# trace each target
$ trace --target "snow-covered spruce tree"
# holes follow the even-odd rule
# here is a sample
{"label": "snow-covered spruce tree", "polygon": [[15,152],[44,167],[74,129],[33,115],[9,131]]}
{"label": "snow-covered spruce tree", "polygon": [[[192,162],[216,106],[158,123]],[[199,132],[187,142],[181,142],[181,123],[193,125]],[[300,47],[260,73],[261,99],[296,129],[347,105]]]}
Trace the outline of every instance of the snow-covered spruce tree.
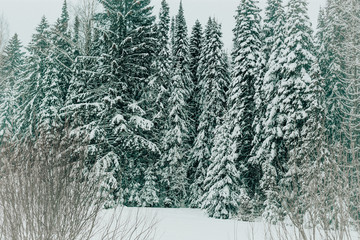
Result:
{"label": "snow-covered spruce tree", "polygon": [[[149,79],[148,88],[146,89],[147,111],[151,113],[154,124],[153,137],[153,141],[159,146],[161,145],[161,141],[166,130],[166,123],[168,112],[169,86],[171,78],[171,59],[169,35],[170,25],[169,7],[167,2],[164,0],[161,3],[161,7],[159,15],[159,21],[157,25],[157,40],[156,44],[157,49],[155,55],[154,60],[151,66],[152,68],[152,73]],[[156,179],[159,173],[157,169],[158,161],[161,155],[157,155],[149,165],[145,175],[145,183],[142,192],[146,193],[147,197],[141,197],[142,201],[141,205],[146,206],[153,206],[158,204],[159,200],[157,195],[159,191],[158,186],[153,180]]]}
{"label": "snow-covered spruce tree", "polygon": [[47,60],[50,44],[50,34],[48,21],[44,15],[36,29],[36,33],[32,34],[32,38],[27,48],[29,54],[26,59],[24,67],[24,77],[21,83],[22,87],[22,91],[18,94],[23,99],[23,103],[19,106],[19,113],[16,120],[18,127],[16,134],[20,140],[25,140],[36,139],[38,128],[40,107],[43,97],[42,81],[45,75],[47,67]]}
{"label": "snow-covered spruce tree", "polygon": [[[283,28],[284,20],[285,16],[284,15],[285,13],[283,5],[283,0],[267,0],[267,6],[266,4],[264,23],[263,32],[264,38],[263,51],[265,55],[265,58],[266,62],[270,59],[273,51],[274,46],[278,40],[279,37],[284,37],[279,35],[278,29],[281,25]],[[268,66],[271,64],[269,63],[266,65]]]}
{"label": "snow-covered spruce tree", "polygon": [[85,56],[85,65],[91,65],[78,73],[85,77],[85,92],[80,102],[84,108],[89,107],[91,111],[90,117],[86,118],[83,127],[89,147],[89,155],[88,162],[89,168],[95,168],[96,173],[106,177],[103,186],[104,197],[109,199],[108,206],[122,202],[128,205],[141,205],[141,200],[139,194],[144,182],[144,173],[153,160],[154,154],[158,154],[158,147],[148,138],[152,131],[154,125],[152,121],[148,120],[148,114],[144,105],[145,88],[150,74],[155,42],[153,28],[155,19],[152,15],[152,8],[149,0],[137,1],[135,5],[132,0],[102,0],[103,11],[96,16],[94,38],[93,49],[89,57]]}
{"label": "snow-covered spruce tree", "polygon": [[[95,19],[96,3],[92,0],[90,1],[83,1],[80,8],[75,12],[79,15],[75,16],[74,27],[72,37],[72,52],[74,61],[72,67],[72,75],[70,80],[64,107],[61,110],[61,116],[66,122],[66,126],[71,129],[71,137],[75,138],[84,145],[90,144],[89,133],[96,123],[96,115],[98,115],[102,108],[100,104],[99,105],[101,94],[100,95],[97,88],[100,84],[98,77],[94,72],[97,59],[103,49],[99,40],[99,31],[94,30],[93,26]],[[93,35],[96,32],[97,34]]]}
{"label": "snow-covered spruce tree", "polygon": [[193,143],[197,134],[197,127],[199,123],[199,117],[200,113],[199,104],[199,83],[198,68],[200,63],[200,59],[202,43],[202,28],[201,23],[197,20],[194,25],[191,32],[189,49],[190,53],[189,58],[190,56],[190,66],[191,76],[194,88],[191,97],[189,101],[190,109],[190,115],[193,127],[192,129],[193,131],[191,134],[191,142]]}
{"label": "snow-covered spruce tree", "polygon": [[[261,167],[262,175],[258,176],[260,192],[260,198],[264,201],[266,206],[270,205],[274,208],[267,211],[272,212],[277,212],[280,207],[280,203],[276,201],[277,188],[281,171],[277,167],[282,160],[282,147],[281,138],[278,134],[276,114],[279,109],[277,91],[279,84],[283,77],[282,72],[282,67],[279,63],[280,59],[280,54],[284,46],[283,42],[285,37],[284,29],[285,19],[285,12],[281,1],[277,0],[268,1],[264,28],[264,44],[262,49],[264,58],[267,58],[263,78],[263,83],[260,91],[262,95],[261,103],[263,106],[260,120],[255,127],[254,145],[251,160],[252,163]],[[274,200],[272,204],[268,202]],[[267,217],[267,212],[263,214]]]}
{"label": "snow-covered spruce tree", "polygon": [[114,204],[114,200],[119,196],[116,191],[120,186],[117,178],[119,171],[119,157],[112,152],[110,147],[111,145],[106,129],[110,127],[108,123],[104,122],[104,118],[107,110],[103,99],[106,91],[108,91],[107,87],[98,72],[99,68],[99,59],[101,59],[101,53],[105,52],[106,46],[98,30],[95,30],[94,40],[91,48],[87,50],[88,55],[81,55],[76,58],[73,67],[73,75],[70,81],[68,93],[65,105],[61,110],[61,117],[66,120],[67,124],[70,129],[70,136],[77,140],[85,146],[88,146],[85,162],[86,169],[90,174],[94,173],[93,177],[103,179],[101,187],[102,197],[107,199],[106,203],[109,207]]}
{"label": "snow-covered spruce tree", "polygon": [[16,121],[18,114],[18,108],[22,103],[22,99],[18,97],[19,85],[22,80],[23,69],[24,65],[24,53],[22,50],[22,45],[16,33],[9,41],[4,50],[4,63],[0,68],[2,81],[4,81],[0,95],[0,146],[12,140],[17,128]]}
{"label": "snow-covered spruce tree", "polygon": [[190,157],[191,166],[194,173],[192,184],[190,186],[190,192],[189,196],[190,202],[190,206],[197,207],[201,206],[200,200],[204,194],[204,184],[211,154],[210,152],[214,142],[215,127],[222,124],[222,118],[226,110],[227,101],[226,96],[227,89],[230,82],[230,74],[223,57],[223,44],[221,40],[222,33],[220,25],[213,19],[209,19],[205,32],[204,43],[202,49],[198,71],[199,81],[199,109],[200,113],[198,129],[194,144],[191,150]]}
{"label": "snow-covered spruce tree", "polygon": [[80,48],[80,21],[78,16],[75,16],[74,25],[72,41],[73,41],[74,45],[78,52]]}
{"label": "snow-covered spruce tree", "polygon": [[43,90],[43,97],[40,105],[38,129],[39,132],[46,135],[50,138],[54,137],[53,132],[56,128],[59,130],[62,125],[60,117],[60,111],[64,104],[67,95],[68,87],[72,74],[72,68],[73,60],[71,41],[69,28],[69,17],[66,0],[64,1],[62,9],[61,15],[57,20],[55,24],[50,31],[50,46],[42,79],[40,88]]}
{"label": "snow-covered spruce tree", "polygon": [[159,166],[162,186],[160,192],[163,204],[168,207],[175,206],[181,206],[186,196],[187,186],[188,185],[186,175],[188,164],[188,153],[191,129],[190,115],[188,102],[192,93],[192,86],[191,73],[189,69],[189,46],[187,32],[187,28],[184,16],[184,11],[181,2],[180,4],[179,11],[176,17],[174,45],[172,49],[174,54],[173,61],[174,70],[170,85],[170,97],[168,101],[168,119],[164,136],[162,140],[162,146],[163,152]]}
{"label": "snow-covered spruce tree", "polygon": [[[191,113],[194,123],[195,137],[198,135],[197,129],[199,124],[200,106],[200,86],[199,81],[200,79],[198,70],[200,63],[202,49],[202,45],[205,45],[202,26],[199,20],[196,20],[191,32],[190,41],[190,68],[193,84],[194,82],[194,89],[192,98],[195,105],[192,106]],[[203,182],[199,185],[197,180],[198,176],[196,176],[198,173],[199,162],[193,158],[195,147],[196,141],[196,137],[193,141],[192,148],[190,154],[188,173],[187,173],[190,184],[190,189],[189,198],[187,199],[189,206],[194,208],[199,207],[199,196],[202,196],[203,192],[202,186]],[[207,167],[203,166],[205,175]],[[210,156],[210,149],[207,155]]]}
{"label": "snow-covered spruce tree", "polygon": [[[322,151],[318,151],[316,165],[309,168],[314,172],[310,181],[307,181],[309,191],[306,192],[309,199],[312,195],[321,196],[308,201],[319,215],[319,219],[326,224],[334,226],[338,218],[345,213],[343,208],[344,198],[347,195],[344,190],[344,178],[346,178],[341,169],[344,159],[344,147],[342,146],[344,139],[344,133],[340,130],[343,124],[344,116],[346,106],[343,105],[344,101],[341,100],[345,94],[344,85],[341,79],[344,75],[344,62],[343,57],[345,25],[340,23],[342,19],[338,8],[334,5],[336,1],[327,1],[327,5],[325,9],[320,9],[318,20],[318,30],[316,35],[317,53],[319,68],[319,78],[323,85],[324,97],[324,112],[323,121],[324,129],[316,138],[323,137],[322,144],[318,148]],[[314,199],[319,199],[318,206],[314,203]],[[311,163],[314,161],[307,161]]]}
{"label": "snow-covered spruce tree", "polygon": [[174,59],[174,52],[175,36],[175,19],[174,15],[171,19],[170,26],[170,47],[171,51],[172,63],[175,61],[173,61]]}
{"label": "snow-covered spruce tree", "polygon": [[[313,154],[312,145],[308,142],[313,140],[311,136],[318,123],[322,108],[320,104],[319,87],[320,87],[315,68],[316,64],[315,49],[312,34],[311,24],[307,12],[307,4],[305,0],[290,0],[287,7],[287,21],[285,27],[286,37],[284,41],[284,48],[281,54],[281,59],[280,64],[282,65],[283,77],[277,88],[278,103],[277,122],[278,135],[282,137],[284,157],[284,161],[280,162],[278,171],[283,171],[283,176],[280,180],[280,184],[281,202],[286,206],[303,197],[302,186],[303,178],[308,170],[306,161],[308,154]],[[298,200],[299,205],[296,214],[299,222],[301,222],[306,209]],[[276,212],[268,212],[271,208],[271,204],[266,206],[269,219],[273,220],[272,216],[278,217]]]}
{"label": "snow-covered spruce tree", "polygon": [[211,152],[210,165],[207,171],[207,175],[204,182],[205,188],[204,194],[201,200],[203,209],[205,209],[210,217],[226,219],[238,216],[240,205],[240,201],[243,200],[241,204],[245,203],[245,199],[249,200],[247,195],[241,187],[239,178],[240,172],[237,170],[236,165],[237,156],[233,155],[234,149],[236,146],[233,142],[230,132],[228,121],[228,115],[224,119],[224,124],[218,125],[215,130],[214,145]]}
{"label": "snow-covered spruce tree", "polygon": [[140,191],[141,202],[141,206],[146,207],[153,207],[158,206],[159,202],[158,191],[159,193],[157,181],[158,181],[156,174],[155,176],[155,171],[153,170],[154,166],[149,166],[145,172],[145,176],[144,178],[145,182],[144,185]]}
{"label": "snow-covered spruce tree", "polygon": [[157,30],[158,32],[157,46],[157,50],[155,58],[152,64],[152,73],[149,80],[147,91],[147,96],[151,111],[153,111],[154,122],[156,131],[156,140],[158,144],[163,133],[165,125],[164,123],[167,117],[167,103],[169,96],[169,86],[171,78],[171,62],[170,58],[171,56],[169,42],[170,19],[169,12],[169,7],[167,2],[164,0],[161,3],[161,7],[159,15],[159,21]]}
{"label": "snow-covered spruce tree", "polygon": [[[235,162],[237,167],[240,172],[241,185],[244,194],[254,195],[253,191],[254,185],[253,180],[257,174],[256,168],[249,162],[253,145],[253,140],[254,134],[253,127],[253,123],[255,115],[255,105],[254,101],[255,89],[254,84],[259,81],[258,78],[260,77],[258,60],[260,56],[261,43],[260,36],[260,10],[255,1],[251,0],[242,0],[239,4],[235,18],[236,22],[234,30],[234,47],[232,53],[232,79],[229,90],[228,114],[229,114],[227,122],[229,128],[233,146],[231,155],[236,158]],[[240,203],[242,207],[247,208],[248,203]],[[245,215],[251,209],[242,209]]]}
{"label": "snow-covered spruce tree", "polygon": [[61,94],[62,101],[65,101],[69,84],[72,74],[72,66],[74,59],[73,53],[74,51],[70,31],[70,20],[67,3],[67,0],[64,1],[61,14],[54,25],[51,30],[51,36],[52,44],[49,58],[53,60],[55,64],[58,65],[57,69],[58,73],[56,74],[59,79]]}
{"label": "snow-covered spruce tree", "polygon": [[202,44],[203,33],[202,26],[199,20],[196,20],[196,21],[192,29],[191,35],[190,38],[190,70],[192,74],[192,79],[194,83],[194,86],[196,86],[199,79],[198,72],[198,68],[200,61],[200,59]]}
{"label": "snow-covered spruce tree", "polygon": [[264,132],[263,131],[263,120],[266,115],[266,107],[268,104],[270,99],[265,97],[269,91],[273,91],[273,81],[268,78],[269,74],[276,63],[279,52],[284,36],[283,29],[285,13],[282,4],[282,0],[268,0],[265,13],[264,26],[262,30],[262,42],[261,57],[259,61],[260,75],[260,81],[255,82],[255,101],[257,112],[254,123],[254,128],[255,132],[254,141],[253,155],[255,155],[263,141]]}

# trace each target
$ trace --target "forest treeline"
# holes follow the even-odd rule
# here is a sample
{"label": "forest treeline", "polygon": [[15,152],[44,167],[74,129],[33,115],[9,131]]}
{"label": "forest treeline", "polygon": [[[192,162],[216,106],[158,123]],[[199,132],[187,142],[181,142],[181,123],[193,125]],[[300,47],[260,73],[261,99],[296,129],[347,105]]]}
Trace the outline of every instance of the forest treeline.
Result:
{"label": "forest treeline", "polygon": [[360,50],[360,3],[355,0],[328,0],[325,8],[320,11],[316,35],[309,20],[306,0],[289,0],[286,7],[282,0],[268,0],[263,20],[256,0],[239,0],[239,6],[234,11],[233,48],[229,56],[224,50],[221,25],[212,17],[203,26],[198,20],[189,32],[181,2],[175,17],[170,16],[168,3],[163,0],[158,17],[154,15],[150,0],[86,0],[77,8],[71,21],[66,0],[63,5],[61,15],[52,25],[43,17],[25,49],[16,34],[8,40],[1,54],[0,85],[0,148],[15,143],[15,151],[23,151],[22,144],[45,139],[50,143],[64,134],[81,148],[86,146],[85,172],[93,172],[92,177],[102,177],[101,196],[107,199],[106,207],[119,205],[157,207],[192,207],[205,209],[210,217],[252,219],[261,216],[274,223],[288,216],[301,222],[307,214],[321,211],[320,215],[332,221],[337,212],[348,208],[352,220],[359,220],[360,199],[358,162],[360,133],[360,83],[358,73]]}

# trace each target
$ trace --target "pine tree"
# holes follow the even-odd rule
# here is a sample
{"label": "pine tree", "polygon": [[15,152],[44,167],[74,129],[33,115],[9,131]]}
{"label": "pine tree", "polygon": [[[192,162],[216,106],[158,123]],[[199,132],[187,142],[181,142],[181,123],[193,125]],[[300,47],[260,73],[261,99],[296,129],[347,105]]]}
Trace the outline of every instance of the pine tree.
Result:
{"label": "pine tree", "polygon": [[170,27],[170,43],[171,51],[172,63],[173,61],[174,56],[174,52],[175,36],[175,17],[173,17],[171,18]]}
{"label": "pine tree", "polygon": [[59,85],[61,92],[61,100],[65,101],[69,85],[70,80],[72,75],[72,65],[74,60],[73,51],[74,53],[70,32],[70,28],[69,23],[70,19],[68,11],[67,1],[64,0],[60,17],[57,20],[51,31],[52,45],[50,53],[50,57],[54,62],[57,66],[57,78],[59,78]]}
{"label": "pine tree", "polygon": [[191,151],[191,166],[194,170],[193,182],[190,186],[190,206],[196,207],[200,206],[200,199],[204,193],[204,188],[203,184],[205,179],[211,153],[210,152],[213,145],[215,130],[216,126],[222,124],[222,118],[226,109],[226,94],[228,85],[230,82],[230,78],[226,63],[224,62],[223,53],[223,44],[221,40],[222,33],[220,25],[213,19],[209,19],[208,23],[206,27],[204,42],[201,54],[200,62],[198,70],[199,81],[199,108],[200,112],[199,123],[197,131],[198,133],[195,139],[194,145]]}
{"label": "pine tree", "polygon": [[35,139],[38,133],[38,129],[40,106],[43,99],[43,89],[42,83],[48,64],[48,57],[50,45],[50,34],[48,21],[44,15],[36,29],[36,33],[32,35],[32,39],[27,48],[29,55],[26,59],[26,63],[24,67],[24,78],[22,84],[22,92],[18,94],[24,99],[23,103],[20,107],[19,114],[17,119],[18,129],[16,133],[19,139],[24,140]]}
{"label": "pine tree", "polygon": [[[159,147],[164,134],[168,112],[168,106],[167,106],[169,95],[169,86],[171,78],[171,62],[170,57],[171,55],[169,47],[170,42],[169,41],[170,19],[168,3],[164,0],[161,3],[161,7],[159,15],[159,21],[157,29],[158,33],[156,56],[152,65],[152,73],[149,79],[149,86],[147,89],[148,112],[150,111],[153,117],[154,127],[154,141]],[[145,184],[142,190],[144,192],[151,193],[152,197],[142,198],[142,205],[150,205],[158,204],[159,199],[157,195],[159,190],[155,188],[154,184],[145,182]],[[151,173],[151,176],[145,174],[146,181],[152,181],[152,178],[156,178],[156,176],[160,176],[160,173],[153,170],[154,166],[158,164],[159,159],[161,156],[157,155],[149,165],[147,168],[146,173]],[[150,203],[145,201],[149,198]],[[146,189],[146,187],[150,187],[150,189]]]}
{"label": "pine tree", "polygon": [[[85,141],[89,146],[88,167],[99,176],[106,178],[103,182],[103,195],[109,200],[107,205],[111,206],[120,202],[129,205],[141,205],[139,193],[145,182],[144,176],[147,168],[159,152],[157,145],[150,139],[154,125],[146,109],[145,93],[151,71],[151,63],[155,52],[154,23],[155,19],[152,15],[152,8],[149,0],[140,1],[135,4],[130,0],[115,1],[111,0],[101,1],[104,10],[97,15],[95,23],[97,27],[94,36],[95,41],[90,56],[78,57],[78,64],[76,72],[80,77],[81,81],[74,81],[74,88],[81,91],[78,100],[75,92],[68,108],[79,112],[83,115],[76,128],[83,131]],[[85,115],[82,109],[88,109]]]}
{"label": "pine tree", "polygon": [[197,19],[192,29],[190,40],[190,48],[189,46],[190,52],[190,70],[192,74],[192,78],[194,85],[195,86],[196,86],[199,78],[198,74],[197,74],[200,61],[201,50],[202,46],[202,38],[203,36],[201,23]]}
{"label": "pine tree", "polygon": [[[284,23],[285,13],[283,7],[283,0],[267,0],[267,4],[265,14],[264,25],[263,30],[264,40],[264,44],[263,51],[265,55],[265,60],[266,62],[270,59],[273,52],[274,45],[278,42],[278,38],[283,36],[279,33],[282,29]],[[269,67],[270,63],[268,63],[267,70]]]}
{"label": "pine tree", "polygon": [[46,67],[44,75],[42,79],[41,87],[43,92],[43,98],[40,106],[39,119],[39,131],[47,136],[51,138],[54,130],[57,129],[61,129],[62,125],[60,117],[60,112],[65,102],[72,73],[72,66],[74,59],[72,52],[71,40],[68,27],[69,23],[69,17],[66,0],[65,0],[63,4],[61,16],[57,20],[50,32],[50,47],[46,63]]}
{"label": "pine tree", "polygon": [[154,207],[158,205],[159,204],[158,191],[159,191],[157,185],[157,178],[155,172],[154,170],[153,172],[153,167],[149,166],[145,173],[145,182],[143,188],[142,188],[140,193],[141,199],[141,205],[145,207]]}
{"label": "pine tree", "polygon": [[[253,154],[250,161],[255,165],[260,166],[262,174],[255,177],[259,184],[256,188],[262,189],[260,194],[262,199],[276,199],[269,196],[276,194],[276,190],[279,178],[278,179],[277,157],[281,156],[282,146],[278,140],[280,136],[277,136],[276,113],[278,110],[278,100],[277,91],[278,83],[283,78],[281,66],[279,63],[280,58],[280,54],[284,46],[283,42],[285,37],[284,29],[285,21],[285,12],[282,5],[282,1],[278,0],[272,0],[267,3],[264,31],[264,44],[262,50],[265,62],[268,63],[264,66],[264,72],[262,85],[259,93],[262,97],[260,102],[261,108],[258,102],[257,109],[261,109],[260,113],[260,117],[255,127],[255,132]],[[280,207],[279,203],[274,203],[276,206]]]}
{"label": "pine tree", "polygon": [[[338,57],[337,61],[333,63],[335,68],[330,69],[337,75],[330,77],[328,83],[335,85],[336,94],[333,99],[328,99],[328,106],[333,108],[338,107],[334,104],[342,103],[340,107],[336,112],[329,114],[329,117],[335,117],[332,121],[329,119],[328,123],[332,123],[332,132],[333,142],[339,146],[342,146],[346,151],[342,160],[340,155],[338,159],[340,165],[345,166],[349,169],[353,169],[349,175],[349,186],[351,190],[349,192],[349,210],[352,220],[359,222],[359,207],[360,202],[358,197],[360,194],[357,187],[351,188],[358,185],[358,161],[360,154],[359,148],[360,140],[360,130],[359,126],[360,108],[358,101],[360,96],[359,85],[359,64],[358,60],[360,56],[359,48],[360,44],[359,40],[360,34],[359,28],[357,27],[360,23],[360,2],[352,0],[344,1],[333,1],[332,11],[337,19],[333,19],[329,26],[331,29],[331,45],[330,49],[336,54],[331,57]],[[336,126],[341,123],[340,131],[334,132]],[[334,45],[336,40],[344,40],[338,46]],[[344,117],[339,123],[339,115]],[[346,29],[346,31],[340,33],[337,31]],[[332,35],[337,32],[339,35]],[[341,24],[339,28],[336,24]]]}
{"label": "pine tree", "polygon": [[[233,143],[230,133],[229,125],[227,124],[227,120],[225,117],[225,123],[216,127],[214,143],[211,154],[211,163],[207,171],[207,175],[204,184],[206,190],[201,200],[202,204],[202,208],[206,210],[209,216],[217,218],[226,219],[234,217],[238,215],[240,206],[240,195],[242,191],[240,185],[239,172],[236,167],[236,156],[233,155],[234,147],[236,147]],[[241,203],[244,204],[245,200]]]}
{"label": "pine tree", "polygon": [[174,54],[173,59],[174,71],[170,86],[170,97],[168,101],[169,111],[167,126],[162,143],[163,155],[160,162],[160,166],[162,173],[162,185],[161,192],[165,206],[180,206],[186,196],[187,186],[186,174],[189,144],[191,129],[188,104],[192,90],[191,73],[189,69],[189,46],[187,36],[187,28],[184,16],[184,11],[181,2],[180,4],[179,11],[176,17],[175,34],[173,49]]}
{"label": "pine tree", "polygon": [[194,129],[193,127],[194,132],[191,135],[191,141],[192,143],[195,139],[197,132],[196,130],[199,123],[199,117],[200,113],[199,104],[199,81],[198,68],[200,63],[200,59],[202,44],[202,28],[201,23],[197,20],[194,25],[191,32],[189,49],[190,53],[190,66],[191,76],[194,88],[193,93],[189,102],[191,109],[191,118],[193,123]]}
{"label": "pine tree", "polygon": [[[230,136],[233,142],[232,153],[230,154],[236,158],[236,165],[240,172],[241,185],[246,190],[242,193],[253,195],[253,179],[256,179],[257,172],[249,160],[251,156],[254,135],[253,124],[255,117],[255,106],[254,102],[255,92],[255,83],[259,81],[260,73],[258,59],[260,59],[261,42],[260,35],[260,9],[256,6],[256,2],[252,0],[242,0],[237,10],[236,18],[236,24],[234,30],[234,48],[232,52],[233,65],[232,74],[232,81],[230,84],[228,109],[229,113],[228,121],[230,132]],[[241,207],[247,208],[248,203],[241,203]]]}
{"label": "pine tree", "polygon": [[158,131],[157,138],[158,143],[164,130],[164,122],[166,121],[167,109],[167,100],[169,97],[169,86],[171,75],[171,67],[169,43],[169,33],[170,25],[169,7],[167,2],[163,0],[161,4],[162,6],[159,15],[157,48],[158,48],[156,56],[152,65],[152,70],[153,72],[149,80],[148,96],[149,100],[149,105],[153,108],[154,114],[153,112],[155,127]]}
{"label": "pine tree", "polygon": [[[277,82],[275,88],[277,91],[274,102],[275,114],[276,135],[278,146],[282,147],[281,151],[270,151],[270,154],[276,154],[276,162],[271,164],[276,167],[277,175],[269,174],[273,178],[277,177],[280,180],[278,186],[281,190],[280,199],[276,199],[279,192],[276,188],[270,189],[265,204],[265,216],[268,220],[275,221],[282,218],[284,209],[279,208],[278,202],[284,200],[288,202],[294,201],[298,198],[301,199],[301,178],[307,171],[304,160],[306,155],[312,153],[311,147],[308,143],[311,134],[317,124],[317,117],[322,108],[318,94],[319,83],[316,77],[314,66],[316,61],[314,43],[312,37],[312,31],[310,22],[307,13],[307,5],[305,1],[301,0],[290,0],[287,11],[287,22],[285,26],[286,37],[284,41],[284,47],[280,55],[280,59],[279,63],[282,67],[283,78]],[[300,215],[304,213],[302,206],[298,206]],[[267,180],[263,177],[263,181]]]}
{"label": "pine tree", "polygon": [[22,45],[16,33],[9,41],[4,50],[4,63],[1,67],[1,75],[4,82],[3,89],[0,95],[0,144],[4,144],[12,140],[17,128],[16,119],[17,118],[19,105],[21,105],[23,101],[22,97],[18,97],[19,88],[18,87],[22,79],[24,60],[24,53],[22,50]]}

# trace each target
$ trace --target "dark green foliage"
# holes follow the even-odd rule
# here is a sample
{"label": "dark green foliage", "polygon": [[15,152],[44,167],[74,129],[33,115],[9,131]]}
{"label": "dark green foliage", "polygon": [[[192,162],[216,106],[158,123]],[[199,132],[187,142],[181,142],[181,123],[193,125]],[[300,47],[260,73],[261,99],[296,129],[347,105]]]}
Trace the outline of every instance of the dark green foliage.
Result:
{"label": "dark green foliage", "polygon": [[20,86],[21,80],[24,64],[24,53],[22,50],[22,45],[16,33],[9,41],[5,48],[4,53],[4,64],[0,68],[0,79],[3,83],[2,84],[2,90],[0,94],[0,145],[10,141],[16,132],[17,127],[16,120],[18,112],[19,105],[21,105],[24,99],[22,97],[18,97],[18,93],[22,90]]}
{"label": "dark green foliage", "polygon": [[192,125],[190,121],[189,102],[193,87],[189,65],[189,47],[186,24],[181,3],[179,9],[176,19],[173,50],[173,72],[170,87],[170,97],[168,100],[168,115],[165,132],[162,141],[162,157],[159,165],[161,169],[162,184],[161,191],[162,198],[164,202],[163,204],[168,207],[173,206],[181,206],[186,198],[187,190],[187,181],[186,176],[188,164],[188,152],[191,141],[190,137]]}
{"label": "dark green foliage", "polygon": [[[235,156],[237,169],[240,171],[241,184],[244,190],[243,194],[253,194],[254,185],[252,181],[255,179],[257,172],[249,161],[253,145],[254,132],[253,125],[255,118],[255,85],[259,80],[260,77],[259,64],[261,45],[260,32],[261,34],[260,23],[260,10],[253,0],[241,0],[235,17],[236,23],[234,30],[234,47],[232,53],[232,79],[229,90],[229,96],[228,107],[229,115],[228,120],[230,135],[233,142],[233,146],[231,155]],[[247,203],[240,203],[240,206],[247,205]],[[247,200],[247,197],[242,198]]]}
{"label": "dark green foliage", "polygon": [[[149,138],[153,125],[144,105],[145,89],[151,70],[155,40],[153,30],[154,18],[148,0],[135,2],[128,0],[121,1],[105,0],[100,2],[105,10],[96,16],[96,27],[94,47],[90,56],[79,57],[77,61],[78,65],[76,72],[80,79],[76,78],[73,81],[73,98],[68,107],[79,112],[83,117],[76,128],[83,131],[84,139],[89,145],[89,166],[99,169],[98,173],[109,176],[103,186],[104,192],[109,198],[109,205],[115,204],[121,201],[130,205],[139,205],[138,191],[144,183],[144,174],[147,167],[154,159],[154,155],[158,154],[158,148]],[[90,112],[84,115],[83,110],[88,108]],[[76,91],[81,91],[78,100]]]}
{"label": "dark green foliage", "polygon": [[199,92],[199,96],[197,101],[199,106],[199,123],[197,129],[197,134],[191,152],[191,170],[194,171],[193,182],[190,187],[190,205],[196,207],[201,205],[200,200],[204,193],[204,182],[206,175],[207,169],[210,163],[211,149],[213,146],[216,126],[222,124],[222,118],[226,110],[227,97],[226,94],[228,86],[230,82],[230,74],[223,57],[223,44],[221,40],[221,26],[213,19],[209,19],[205,32],[204,40],[197,74],[199,81],[198,86]]}
{"label": "dark green foliage", "polygon": [[44,15],[36,29],[36,33],[32,35],[32,39],[27,48],[29,55],[26,60],[26,63],[24,69],[24,77],[21,84],[22,90],[19,94],[23,99],[23,103],[20,105],[19,112],[17,119],[18,128],[16,134],[19,139],[22,140],[36,139],[38,131],[40,106],[44,96],[44,89],[42,85],[42,82],[45,76],[46,70],[48,66],[48,56],[51,43],[50,42],[50,34],[48,21]]}
{"label": "dark green foliage", "polygon": [[[301,223],[305,212],[310,209],[306,185],[311,182],[310,176],[336,163],[330,160],[326,145],[329,138],[330,146],[356,146],[360,143],[357,125],[358,100],[357,67],[356,63],[359,32],[357,19],[344,14],[344,9],[355,14],[355,2],[349,0],[347,8],[339,8],[340,0],[331,0],[319,20],[318,43],[319,51],[315,51],[305,0],[290,0],[286,15],[281,0],[268,0],[263,29],[256,0],[241,0],[236,12],[231,65],[223,48],[221,26],[211,17],[204,31],[199,21],[195,22],[189,39],[182,2],[175,18],[171,18],[169,6],[166,1],[162,0],[158,21],[155,23],[150,0],[98,0],[101,6],[88,23],[84,22],[81,13],[71,20],[65,0],[59,19],[51,27],[43,16],[27,49],[28,53],[25,57],[16,34],[10,41],[5,50],[0,71],[0,85],[3,89],[0,94],[0,144],[10,140],[35,141],[41,136],[50,141],[62,134],[55,131],[69,131],[71,137],[82,146],[86,146],[85,170],[91,177],[103,179],[100,198],[106,199],[106,208],[121,204],[129,206],[168,207],[202,207],[210,216],[223,219],[237,217],[247,221],[261,214],[271,221],[281,220],[286,214],[298,214]],[[293,206],[297,213],[288,212],[285,206]],[[355,159],[354,155],[347,153],[348,160]],[[74,147],[75,154],[81,149]]]}

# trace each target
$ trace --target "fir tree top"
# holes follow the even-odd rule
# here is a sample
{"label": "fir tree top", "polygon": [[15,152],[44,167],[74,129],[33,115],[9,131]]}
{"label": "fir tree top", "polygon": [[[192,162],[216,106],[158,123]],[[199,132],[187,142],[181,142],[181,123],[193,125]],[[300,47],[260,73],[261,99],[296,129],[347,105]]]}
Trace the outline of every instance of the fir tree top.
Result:
{"label": "fir tree top", "polygon": [[10,40],[5,48],[4,53],[4,65],[2,66],[2,70],[5,76],[6,77],[10,77],[10,83],[9,81],[10,86],[13,86],[14,82],[13,78],[14,76],[18,76],[20,69],[22,66],[24,62],[23,61],[23,57],[25,53],[22,50],[22,46],[21,42],[18,37],[18,34],[15,33],[13,37]]}
{"label": "fir tree top", "polygon": [[175,60],[176,62],[181,64],[181,66],[183,62],[188,60],[187,52],[183,51],[188,48],[187,33],[187,28],[186,21],[184,16],[184,12],[182,4],[182,0],[179,7],[178,14],[176,15],[175,24],[175,44],[174,42],[175,48],[175,53],[174,51],[175,56]]}
{"label": "fir tree top", "polygon": [[[255,3],[258,1],[250,0],[241,0],[239,7],[238,5],[237,13],[235,17],[236,23],[234,30],[233,28],[234,35],[234,39],[233,41],[234,45],[232,53],[233,63],[233,69],[232,74],[235,79],[232,83],[236,85],[240,81],[244,81],[249,76],[257,76],[258,66],[257,68],[258,63],[261,45],[260,36],[260,20],[261,22],[260,13],[260,9]],[[232,101],[236,101],[237,88],[234,88],[232,92],[236,94],[228,100]],[[247,86],[251,88],[253,86]]]}
{"label": "fir tree top", "polygon": [[268,23],[272,23],[275,24],[277,19],[277,17],[279,14],[279,10],[283,9],[282,8],[283,0],[267,0],[267,4],[266,9],[264,22]]}
{"label": "fir tree top", "polygon": [[[308,9],[306,0],[290,0],[288,4],[287,19],[285,27],[287,37],[284,39],[286,47],[283,54],[289,56],[286,60],[288,69],[295,74],[301,72],[301,68],[305,68],[306,71],[310,71],[312,65],[308,63],[311,63],[315,61],[313,54],[314,52],[313,32],[309,18],[307,13]],[[298,63],[302,62],[302,59],[306,59],[311,61],[304,61],[305,64],[296,64],[297,68],[293,70],[291,63],[298,62]],[[288,54],[292,51],[295,55]]]}
{"label": "fir tree top", "polygon": [[60,28],[61,33],[62,32],[66,32],[68,30],[68,26],[70,18],[69,15],[68,11],[67,2],[68,1],[64,0],[64,3],[63,3],[61,15],[57,22]]}
{"label": "fir tree top", "polygon": [[191,62],[190,69],[192,73],[193,79],[195,81],[197,81],[197,67],[200,60],[201,48],[203,34],[202,33],[202,28],[201,24],[199,20],[196,20],[196,21],[192,29],[190,40],[190,52]]}
{"label": "fir tree top", "polygon": [[45,54],[44,50],[49,48],[49,24],[46,17],[44,16],[43,15],[39,24],[36,28],[36,33],[34,33],[27,49],[32,54],[38,55],[43,54]]}
{"label": "fir tree top", "polygon": [[161,42],[160,43],[161,46],[169,44],[168,43],[169,37],[170,23],[169,6],[166,0],[162,0],[161,5],[161,7],[159,15],[159,38]]}

